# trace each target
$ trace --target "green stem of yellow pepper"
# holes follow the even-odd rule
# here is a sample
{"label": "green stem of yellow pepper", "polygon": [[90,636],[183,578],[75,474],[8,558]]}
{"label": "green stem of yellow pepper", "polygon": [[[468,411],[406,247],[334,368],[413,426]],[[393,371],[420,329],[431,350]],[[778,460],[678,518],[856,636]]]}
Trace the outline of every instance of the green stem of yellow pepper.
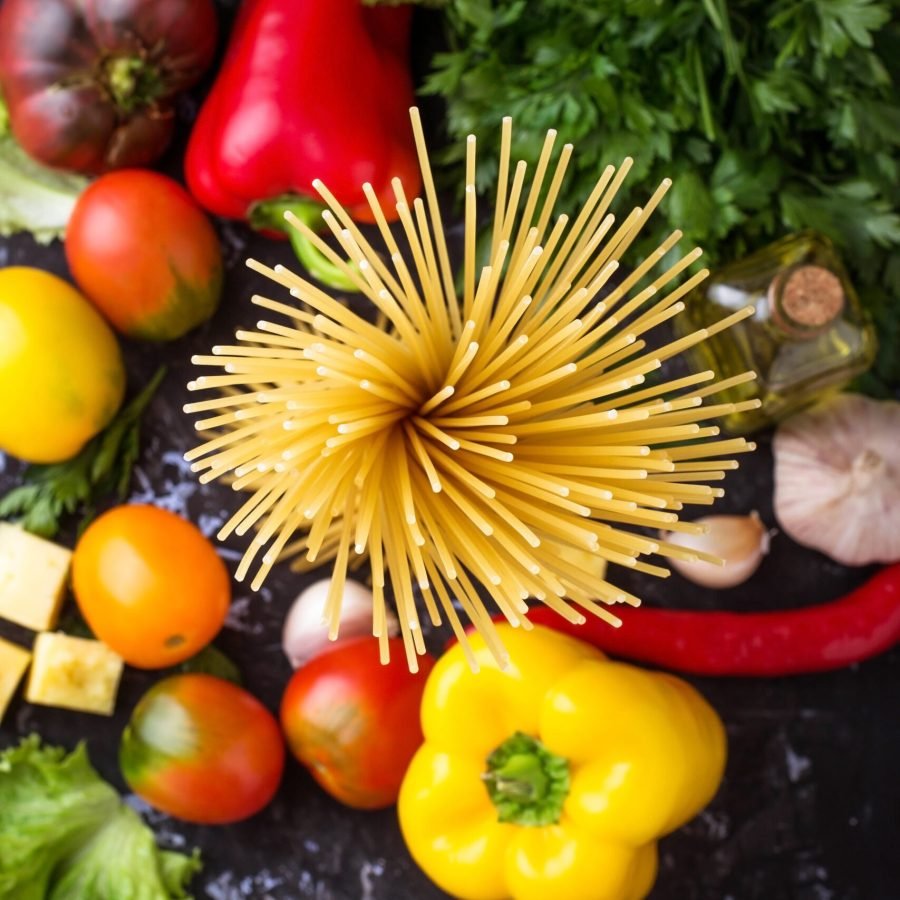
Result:
{"label": "green stem of yellow pepper", "polygon": [[499,745],[488,757],[487,770],[482,777],[492,801],[497,809],[500,822],[539,827],[557,823],[560,819],[564,802],[569,792],[570,784],[569,764],[566,759],[550,752],[538,739],[518,732]]}

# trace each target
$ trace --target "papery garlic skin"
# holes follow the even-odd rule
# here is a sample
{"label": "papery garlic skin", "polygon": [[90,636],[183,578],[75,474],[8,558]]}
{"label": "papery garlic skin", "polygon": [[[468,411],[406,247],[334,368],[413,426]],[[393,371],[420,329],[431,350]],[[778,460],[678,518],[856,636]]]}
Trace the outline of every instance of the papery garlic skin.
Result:
{"label": "papery garlic skin", "polygon": [[706,534],[696,534],[679,532],[663,534],[663,538],[670,544],[716,557],[723,563],[718,564],[700,559],[692,561],[672,558],[668,561],[680,574],[697,584],[712,588],[727,588],[743,583],[756,571],[769,548],[770,534],[756,513],[747,516],[731,515],[717,515],[700,518],[695,522],[707,526]]}
{"label": "papery garlic skin", "polygon": [[[331,584],[331,578],[325,578],[310,585],[299,594],[290,609],[284,623],[282,635],[282,648],[293,668],[298,668],[331,643],[328,634],[328,625],[324,618],[324,612]],[[340,639],[372,634],[373,594],[366,586],[348,579],[344,585],[340,617]],[[399,634],[399,625],[395,615],[388,608],[385,612],[386,627],[390,637]]]}
{"label": "papery garlic skin", "polygon": [[822,552],[843,565],[862,565],[900,561],[900,403],[874,400],[858,395],[842,394],[788,420],[780,426],[774,438],[775,470],[775,515],[783,530],[799,543]]}

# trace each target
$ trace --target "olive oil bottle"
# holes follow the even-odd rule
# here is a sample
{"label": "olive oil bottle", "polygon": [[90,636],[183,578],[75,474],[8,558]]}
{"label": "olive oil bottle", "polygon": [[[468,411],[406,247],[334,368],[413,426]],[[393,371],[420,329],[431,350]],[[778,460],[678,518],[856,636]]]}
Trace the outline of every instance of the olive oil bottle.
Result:
{"label": "olive oil bottle", "polygon": [[710,325],[748,305],[755,307],[755,314],[694,347],[687,357],[696,371],[712,369],[723,379],[751,369],[757,373],[756,381],[743,383],[725,394],[730,402],[758,398],[762,406],[726,418],[724,424],[732,433],[748,433],[771,424],[833,390],[839,389],[872,364],[876,348],[875,333],[861,306],[840,259],[830,241],[816,232],[802,232],[785,238],[714,273],[687,298],[685,312],[674,320],[680,335]]}

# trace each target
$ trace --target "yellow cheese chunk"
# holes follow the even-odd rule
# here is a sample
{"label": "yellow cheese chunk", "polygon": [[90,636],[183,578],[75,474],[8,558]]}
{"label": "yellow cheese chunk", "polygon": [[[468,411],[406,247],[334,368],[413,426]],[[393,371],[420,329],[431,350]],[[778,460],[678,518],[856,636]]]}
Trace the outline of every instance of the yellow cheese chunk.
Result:
{"label": "yellow cheese chunk", "polygon": [[64,595],[72,554],[68,549],[33,535],[15,526],[0,523],[0,617],[36,631],[48,630],[55,627]]}
{"label": "yellow cheese chunk", "polygon": [[19,646],[0,638],[0,720],[1,722],[17,687],[31,660],[31,653]]}
{"label": "yellow cheese chunk", "polygon": [[43,632],[37,636],[34,647],[34,656],[25,699],[33,703],[112,716],[124,661],[116,654],[99,641],[68,636],[60,633]]}

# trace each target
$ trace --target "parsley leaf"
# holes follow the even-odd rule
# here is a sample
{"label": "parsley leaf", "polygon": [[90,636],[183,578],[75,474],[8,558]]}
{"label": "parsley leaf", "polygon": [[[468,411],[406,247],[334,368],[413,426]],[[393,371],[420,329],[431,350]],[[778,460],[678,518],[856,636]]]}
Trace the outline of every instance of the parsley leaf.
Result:
{"label": "parsley leaf", "polygon": [[215,646],[210,644],[194,656],[179,665],[177,669],[178,673],[196,673],[212,675],[242,686],[242,677],[239,668],[229,657]]}

